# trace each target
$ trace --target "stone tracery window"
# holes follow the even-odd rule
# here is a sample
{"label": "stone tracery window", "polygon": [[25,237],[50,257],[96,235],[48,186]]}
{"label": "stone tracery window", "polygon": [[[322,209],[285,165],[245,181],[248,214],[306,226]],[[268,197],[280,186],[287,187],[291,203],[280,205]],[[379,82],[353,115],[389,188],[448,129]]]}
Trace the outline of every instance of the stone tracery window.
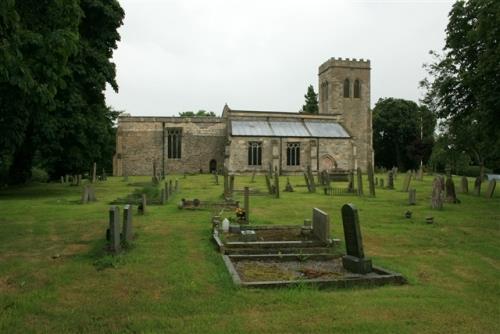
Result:
{"label": "stone tracery window", "polygon": [[361,94],[361,86],[359,78],[354,81],[354,98],[360,98]]}
{"label": "stone tracery window", "polygon": [[287,165],[290,166],[300,166],[300,143],[287,143]]}
{"label": "stone tracery window", "polygon": [[181,157],[181,143],[182,129],[180,128],[168,128],[167,130],[167,134],[168,138],[167,143],[168,159],[180,159]]}
{"label": "stone tracery window", "polygon": [[343,94],[344,98],[346,98],[350,97],[350,80],[346,78],[344,81],[343,86]]}
{"label": "stone tracery window", "polygon": [[249,142],[248,145],[248,165],[253,166],[258,166],[262,165],[262,143],[260,142]]}

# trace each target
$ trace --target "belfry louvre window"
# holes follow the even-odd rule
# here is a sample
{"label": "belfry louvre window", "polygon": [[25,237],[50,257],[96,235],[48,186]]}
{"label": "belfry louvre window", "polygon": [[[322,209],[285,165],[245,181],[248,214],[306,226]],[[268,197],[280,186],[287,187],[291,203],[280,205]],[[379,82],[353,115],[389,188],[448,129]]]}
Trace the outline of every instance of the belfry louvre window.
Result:
{"label": "belfry louvre window", "polygon": [[262,146],[261,142],[249,142],[248,145],[248,165],[253,166],[260,166],[262,163]]}
{"label": "belfry louvre window", "polygon": [[360,98],[361,93],[360,90],[361,92],[361,87],[360,82],[357,78],[354,82],[354,98]]}
{"label": "belfry louvre window", "polygon": [[345,79],[344,81],[343,88],[343,97],[346,98],[350,97],[350,81],[349,79]]}
{"label": "belfry louvre window", "polygon": [[300,143],[287,143],[287,165],[290,166],[299,166],[300,164]]}
{"label": "belfry louvre window", "polygon": [[171,159],[181,159],[181,141],[182,129],[178,128],[168,128],[167,131],[168,139],[167,143],[168,147],[168,158]]}

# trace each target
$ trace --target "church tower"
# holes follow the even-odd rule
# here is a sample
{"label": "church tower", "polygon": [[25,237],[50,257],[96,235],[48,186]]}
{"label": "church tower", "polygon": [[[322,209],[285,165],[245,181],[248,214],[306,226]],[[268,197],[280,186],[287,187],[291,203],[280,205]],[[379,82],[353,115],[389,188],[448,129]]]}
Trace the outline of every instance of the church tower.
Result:
{"label": "church tower", "polygon": [[359,60],[353,59],[331,58],[319,67],[319,114],[338,115],[339,121],[349,133],[353,139],[353,164],[354,168],[360,167],[365,172],[369,163],[373,165],[372,132],[372,118],[370,106],[370,61],[361,59]]}

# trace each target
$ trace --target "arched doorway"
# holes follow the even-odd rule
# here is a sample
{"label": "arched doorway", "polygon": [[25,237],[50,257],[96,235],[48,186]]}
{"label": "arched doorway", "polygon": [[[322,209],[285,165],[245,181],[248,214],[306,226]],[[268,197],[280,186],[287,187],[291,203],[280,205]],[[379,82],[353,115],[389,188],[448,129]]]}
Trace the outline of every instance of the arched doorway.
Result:
{"label": "arched doorway", "polygon": [[328,155],[323,155],[320,160],[320,170],[322,171],[324,170],[329,171],[337,168],[337,163],[333,157],[331,155],[327,154]]}
{"label": "arched doorway", "polygon": [[210,173],[218,172],[217,171],[217,161],[215,159],[211,159],[209,165],[209,169]]}

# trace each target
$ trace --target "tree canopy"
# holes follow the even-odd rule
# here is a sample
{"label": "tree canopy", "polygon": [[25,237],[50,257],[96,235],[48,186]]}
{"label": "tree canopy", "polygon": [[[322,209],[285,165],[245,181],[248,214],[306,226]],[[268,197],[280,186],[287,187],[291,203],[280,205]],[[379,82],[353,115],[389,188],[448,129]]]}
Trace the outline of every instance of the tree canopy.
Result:
{"label": "tree canopy", "polygon": [[305,98],[305,103],[302,108],[303,113],[318,114],[319,110],[318,103],[318,94],[316,94],[312,85],[309,85],[307,92],[304,96]]}
{"label": "tree canopy", "polygon": [[439,117],[442,134],[448,137],[447,141],[458,150],[465,150],[481,166],[488,162],[493,165],[500,160],[500,132],[497,127],[500,122],[500,47],[499,39],[500,33],[500,2],[495,0],[471,0],[467,1],[457,1],[453,6],[449,16],[449,21],[446,31],[446,43],[442,55],[432,52],[436,60],[431,64],[426,66],[430,77],[421,83],[427,90],[424,102]]}
{"label": "tree canopy", "polygon": [[214,117],[217,115],[212,111],[199,110],[196,112],[190,111],[180,112],[179,115],[181,117]]}
{"label": "tree canopy", "polygon": [[104,91],[107,83],[114,89],[119,90],[115,78],[115,66],[110,60],[120,38],[117,29],[122,23],[124,13],[117,1],[99,0],[42,1],[38,0],[5,0],[0,3],[0,103],[2,110],[0,117],[0,181],[15,183],[24,182],[29,179],[32,166],[39,165],[47,170],[53,176],[69,173],[80,173],[89,169],[93,161],[109,168],[114,148],[114,133],[113,122],[118,114],[105,105]]}
{"label": "tree canopy", "polygon": [[428,108],[422,106],[418,106],[415,102],[402,99],[388,98],[378,100],[373,110],[373,142],[375,154],[375,165],[388,168],[395,166],[403,170],[410,169],[415,169],[420,165],[420,161],[427,162],[431,153],[434,139],[433,137],[436,121],[434,116]]}

